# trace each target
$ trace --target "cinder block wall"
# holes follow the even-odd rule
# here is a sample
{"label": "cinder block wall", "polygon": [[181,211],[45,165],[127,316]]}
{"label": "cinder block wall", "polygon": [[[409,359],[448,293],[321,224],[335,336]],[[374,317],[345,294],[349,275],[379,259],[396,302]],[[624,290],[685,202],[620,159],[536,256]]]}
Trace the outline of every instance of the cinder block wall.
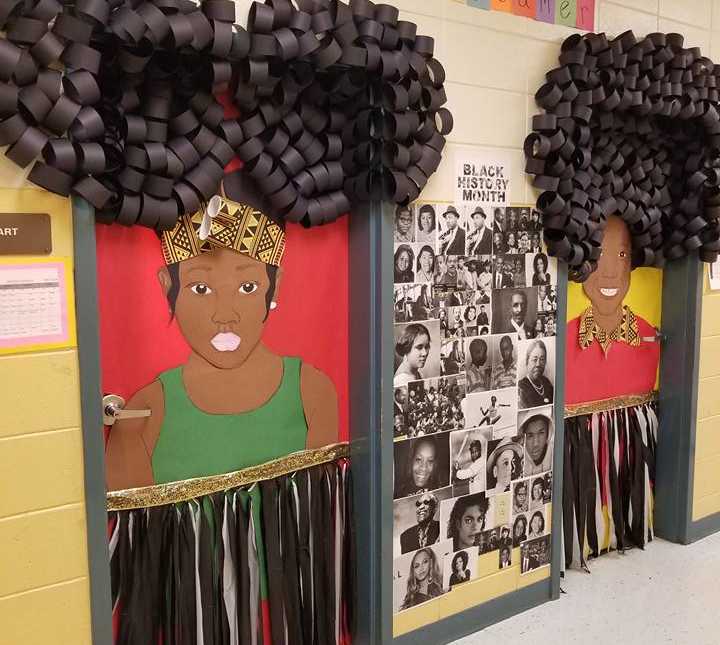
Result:
{"label": "cinder block wall", "polygon": [[[720,315],[720,291],[710,291],[706,268],[705,271],[701,331],[699,381],[697,411],[694,482],[692,519],[697,520],[720,512],[720,395]],[[720,33],[716,36],[720,42]]]}
{"label": "cinder block wall", "polygon": [[[0,356],[0,645],[85,645],[90,643],[90,617],[83,474],[83,462],[77,348]],[[49,212],[52,220],[53,257],[73,257],[71,208],[70,201],[30,187],[24,181],[24,174],[0,156],[0,209],[11,212]],[[0,266],[10,258],[0,255]]]}

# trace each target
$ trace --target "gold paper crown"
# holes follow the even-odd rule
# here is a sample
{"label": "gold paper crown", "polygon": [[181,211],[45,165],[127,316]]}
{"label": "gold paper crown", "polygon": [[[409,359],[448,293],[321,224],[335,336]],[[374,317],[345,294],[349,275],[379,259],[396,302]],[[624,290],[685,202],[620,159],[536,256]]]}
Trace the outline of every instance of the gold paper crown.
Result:
{"label": "gold paper crown", "polygon": [[253,258],[266,264],[280,266],[285,246],[285,234],[282,228],[259,210],[251,206],[231,201],[219,196],[211,198],[206,211],[199,211],[191,215],[182,215],[173,229],[162,233],[161,242],[165,263],[171,264],[195,257],[218,248],[226,248]]}

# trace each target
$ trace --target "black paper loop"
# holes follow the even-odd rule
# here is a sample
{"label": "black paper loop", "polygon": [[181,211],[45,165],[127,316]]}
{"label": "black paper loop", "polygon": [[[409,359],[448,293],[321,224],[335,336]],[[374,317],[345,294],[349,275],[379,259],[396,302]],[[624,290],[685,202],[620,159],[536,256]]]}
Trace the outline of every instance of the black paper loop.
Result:
{"label": "black paper loop", "polygon": [[[684,50],[681,36],[654,33],[639,41],[628,31],[609,43],[603,34],[572,35],[563,44],[558,67],[547,73],[547,82],[536,91],[536,103],[548,113],[533,118],[533,132],[525,139],[526,171],[535,176],[534,185],[544,191],[536,203],[542,214],[548,251],[569,263],[572,279],[583,280],[596,268],[604,226],[609,215],[618,215],[629,225],[633,241],[633,265],[659,265],[698,249],[702,258],[717,256],[716,243],[720,249],[720,230],[713,210],[705,207],[720,179],[720,113],[718,106],[716,67],[702,58],[699,49]],[[566,199],[571,200],[570,217],[566,217]]]}

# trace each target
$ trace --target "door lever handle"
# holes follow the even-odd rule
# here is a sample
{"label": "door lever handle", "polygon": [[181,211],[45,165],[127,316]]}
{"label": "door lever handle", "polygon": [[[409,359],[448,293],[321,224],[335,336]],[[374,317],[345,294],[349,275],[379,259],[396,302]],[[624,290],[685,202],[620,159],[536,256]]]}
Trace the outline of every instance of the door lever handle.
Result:
{"label": "door lever handle", "polygon": [[112,426],[117,419],[121,419],[142,418],[151,416],[151,409],[126,410],[124,407],[126,403],[121,396],[113,394],[104,395],[102,402],[103,420],[105,426]]}

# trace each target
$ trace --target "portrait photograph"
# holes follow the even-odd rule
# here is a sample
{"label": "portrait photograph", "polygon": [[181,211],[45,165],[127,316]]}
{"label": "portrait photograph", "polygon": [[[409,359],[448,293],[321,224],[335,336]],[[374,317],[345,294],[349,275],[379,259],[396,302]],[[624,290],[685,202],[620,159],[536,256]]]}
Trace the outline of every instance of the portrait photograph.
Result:
{"label": "portrait photograph", "polygon": [[437,319],[428,321],[399,324],[394,325],[395,354],[394,367],[394,383],[396,387],[404,385],[412,381],[440,376],[440,323]]}
{"label": "portrait photograph", "polygon": [[452,487],[445,488],[394,501],[393,546],[394,557],[440,542],[440,502],[452,497]]}
{"label": "portrait photograph", "polygon": [[499,569],[503,569],[508,568],[512,566],[512,548],[507,545],[502,545],[499,550]]}
{"label": "portrait photograph", "polygon": [[476,429],[452,432],[450,436],[451,468],[451,484],[456,485],[465,482],[468,486],[467,493],[484,492],[486,485],[486,477],[485,472],[487,456],[487,444],[491,434],[488,430]]}
{"label": "portrait photograph", "polygon": [[440,506],[440,520],[441,538],[452,540],[454,550],[474,548],[479,545],[480,536],[483,531],[493,528],[494,524],[494,508],[484,492],[477,492],[443,501]]}
{"label": "portrait photograph", "polygon": [[394,284],[415,283],[415,266],[417,258],[417,252],[413,244],[407,243],[395,244],[393,266]]}
{"label": "portrait photograph", "polygon": [[511,436],[516,435],[517,409],[517,395],[514,389],[501,390],[475,393],[467,396],[465,411],[467,428],[482,428],[487,427],[493,430],[493,438],[506,435],[506,431]]}
{"label": "portrait photograph", "polygon": [[399,387],[395,387],[393,394],[394,399],[393,428],[393,433],[394,439],[404,438],[408,437],[407,417],[408,391],[408,385]]}
{"label": "portrait photograph", "polygon": [[500,535],[501,530],[500,527],[493,527],[481,533],[478,540],[478,549],[479,555],[484,555],[491,552],[499,550],[501,544]]}
{"label": "portrait photograph", "polygon": [[523,543],[520,548],[521,562],[521,574],[525,574],[550,564],[551,556],[551,539],[549,534],[545,536]]}
{"label": "portrait photograph", "polygon": [[396,245],[404,243],[409,244],[415,242],[415,225],[414,214],[411,208],[407,206],[398,206],[395,211],[394,220],[393,238]]}
{"label": "portrait photograph", "polygon": [[554,282],[551,286],[544,285],[540,285],[537,291],[538,301],[537,310],[538,314],[554,313],[557,309],[557,287]]}
{"label": "portrait photograph", "polygon": [[551,492],[552,482],[549,477],[550,473],[534,477],[528,478],[529,498],[529,506],[528,510],[533,511],[541,509],[551,500]]}
{"label": "portrait photograph", "polygon": [[394,498],[397,499],[436,490],[448,486],[450,461],[449,446],[449,433],[441,433],[394,443]]}
{"label": "portrait photograph", "polygon": [[463,338],[470,335],[466,332],[464,315],[465,307],[457,305],[444,307],[443,319],[447,322],[443,327],[444,338]]}
{"label": "portrait photograph", "polygon": [[544,506],[528,513],[529,522],[528,525],[528,539],[530,540],[541,537],[550,533],[549,518],[546,513],[546,507]]}
{"label": "portrait photograph", "polygon": [[437,210],[439,214],[438,221],[438,253],[442,255],[453,256],[461,256],[466,254],[466,232],[464,228],[461,224],[461,217],[459,212],[455,206],[451,204],[447,204]]}
{"label": "portrait photograph", "polygon": [[552,312],[548,313],[538,313],[535,328],[536,331],[535,338],[553,338],[556,336],[557,328],[557,324],[556,320],[557,316],[556,312]]}
{"label": "portrait photograph", "polygon": [[553,447],[554,441],[553,410],[552,405],[519,412],[517,424],[518,436],[523,443],[525,451],[524,464],[524,475],[528,477],[543,474],[553,469]]}
{"label": "portrait photograph", "polygon": [[461,208],[461,218],[462,224],[466,231],[466,255],[490,255],[493,251],[492,245],[493,235],[493,209],[487,206],[477,205],[466,205]]}
{"label": "portrait photograph", "polygon": [[523,543],[527,541],[528,527],[528,516],[526,512],[521,514],[513,515],[511,523],[512,535],[513,548],[519,547]]}
{"label": "portrait photograph", "polygon": [[420,605],[440,596],[444,593],[443,568],[445,559],[453,554],[452,542],[446,541],[441,542],[395,558],[393,562],[393,606],[395,613]]}
{"label": "portrait photograph", "polygon": [[518,409],[526,409],[551,405],[554,401],[555,365],[555,338],[536,338],[531,340],[519,341],[518,363]]}
{"label": "portrait photograph", "polygon": [[437,248],[437,205],[428,203],[415,203],[412,208],[416,225],[415,236],[415,240],[418,244],[429,245],[435,252]]}
{"label": "portrait photograph", "polygon": [[489,353],[492,370],[491,371],[491,380],[490,389],[497,390],[508,388],[514,388],[517,384],[518,352],[520,341],[512,334],[501,334],[499,335],[493,335],[488,338]]}
{"label": "portrait photograph", "polygon": [[465,367],[467,390],[469,394],[489,391],[492,387],[492,369],[490,337],[465,338],[464,342],[465,354],[466,361]]}
{"label": "portrait photograph", "polygon": [[512,483],[512,514],[515,515],[528,512],[529,508],[529,481],[525,479],[521,479]]}
{"label": "portrait photograph", "polygon": [[543,286],[547,287],[557,284],[557,259],[549,256],[543,252],[535,253],[525,252],[525,282],[526,286]]}
{"label": "portrait photograph", "polygon": [[493,305],[492,334],[505,333],[513,334],[517,339],[535,338],[535,327],[537,316],[538,287],[528,287],[516,289],[493,289],[492,296]]}
{"label": "portrait photograph", "polygon": [[436,261],[434,248],[429,244],[419,244],[411,245],[415,253],[415,278],[417,283],[432,283],[434,279]]}
{"label": "portrait photograph", "polygon": [[471,580],[477,576],[477,569],[478,549],[473,548],[458,551],[445,558],[443,576],[446,583],[446,591]]}
{"label": "portrait photograph", "polygon": [[488,495],[496,495],[510,491],[512,482],[523,477],[523,460],[524,452],[522,443],[518,439],[506,437],[502,439],[490,441],[488,445],[488,458],[486,467],[487,481],[487,486],[486,490]]}

